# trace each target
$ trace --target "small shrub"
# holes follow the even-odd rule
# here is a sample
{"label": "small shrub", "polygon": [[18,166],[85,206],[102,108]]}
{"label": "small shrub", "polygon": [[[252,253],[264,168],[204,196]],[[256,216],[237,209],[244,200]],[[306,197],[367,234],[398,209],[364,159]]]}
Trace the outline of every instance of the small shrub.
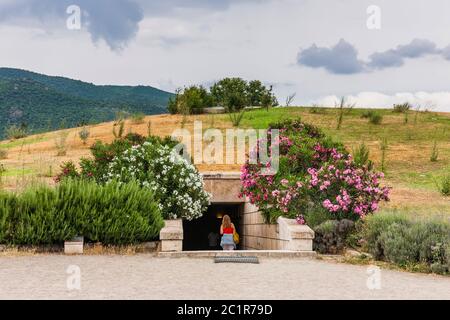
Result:
{"label": "small shrub", "polygon": [[382,114],[375,112],[371,114],[369,118],[369,121],[371,124],[378,125],[382,123],[383,118]]}
{"label": "small shrub", "polygon": [[[357,220],[378,210],[380,201],[389,201],[389,188],[382,186],[381,181],[383,174],[358,165],[353,160],[342,144],[334,142],[331,138],[326,136],[316,127],[298,119],[283,121],[269,125],[269,129],[280,129],[280,134],[276,141],[279,146],[279,166],[275,175],[268,177],[262,173],[270,164],[257,163],[252,165],[248,160],[241,170],[241,195],[248,197],[249,201],[259,207],[266,221],[274,221],[280,216],[291,218],[296,218],[299,212],[305,215],[306,222],[311,219],[307,207],[324,208],[336,219],[342,219]],[[359,183],[355,184],[358,179]]]}
{"label": "small shrub", "polygon": [[125,120],[124,119],[120,119],[115,122],[114,121],[113,128],[113,134],[116,139],[119,139],[123,137],[125,124]]}
{"label": "small shrub", "polygon": [[374,215],[366,217],[361,227],[361,231],[360,231],[363,242],[362,244],[365,250],[366,250],[373,255],[375,259],[382,259],[384,256],[384,248],[380,242],[380,236],[390,225],[397,224],[409,224],[410,222],[405,215],[401,214],[388,212],[389,213],[381,213]]}
{"label": "small shrub", "polygon": [[0,160],[6,159],[8,155],[8,151],[5,149],[1,149],[0,147]]}
{"label": "small shrub", "polygon": [[407,101],[406,103],[400,104],[395,104],[393,107],[393,112],[400,113],[408,113],[412,108],[411,103],[410,105]]}
{"label": "small shrub", "polygon": [[440,193],[444,196],[450,196],[450,174],[447,174],[442,177],[440,181],[439,180],[435,180],[436,186]]}
{"label": "small shrub", "polygon": [[353,149],[353,158],[355,163],[359,166],[366,166],[370,168],[372,168],[372,162],[369,160],[370,152],[369,148],[364,144],[366,143],[361,143],[358,147]]}
{"label": "small shrub", "polygon": [[354,230],[355,224],[352,220],[343,219],[339,221],[335,220],[331,220],[324,222],[315,228],[314,250],[315,250],[323,254],[327,253],[332,254],[336,254],[342,252],[345,247],[347,238],[350,233]]}
{"label": "small shrub", "polygon": [[102,180],[108,182],[115,179],[121,182],[138,181],[142,187],[156,193],[156,198],[159,202],[162,214],[165,219],[177,219],[181,218],[189,220],[193,220],[201,217],[206,210],[209,202],[209,195],[204,189],[204,183],[202,178],[197,169],[184,158],[178,155],[173,153],[171,148],[167,145],[163,145],[146,142],[140,146],[136,146],[126,150],[121,154],[115,157],[112,162],[108,164],[108,168]]}
{"label": "small shrub", "polygon": [[331,220],[333,219],[333,215],[327,210],[324,208],[320,206],[314,205],[310,205],[306,208],[304,216],[305,219],[305,223],[312,228],[314,228],[319,225],[326,221]]}
{"label": "small shrub", "polygon": [[450,246],[450,225],[442,221],[413,221],[405,216],[396,214],[382,214],[373,216],[367,218],[364,223],[361,234],[365,240],[365,245],[369,252],[373,254],[376,259],[389,261],[402,266],[426,265],[431,272],[441,273],[445,273],[450,271],[448,263],[448,246]]}
{"label": "small shrub", "polygon": [[65,131],[61,131],[59,132],[58,132],[56,137],[55,140],[55,146],[57,150],[57,156],[65,156],[67,153],[67,138],[69,134],[69,133]]}
{"label": "small shrub", "polygon": [[28,135],[26,126],[21,126],[13,125],[6,128],[5,132],[8,139],[12,140],[24,138]]}
{"label": "small shrub", "polygon": [[242,110],[238,112],[231,112],[229,113],[229,117],[234,127],[239,127],[240,124],[243,119],[245,112],[244,108],[243,110]]}
{"label": "small shrub", "polygon": [[69,178],[73,179],[74,178],[79,178],[80,176],[77,169],[75,165],[72,161],[68,161],[70,162],[66,162],[61,165],[61,172],[56,176],[54,180],[58,183],[62,181],[64,179]]}
{"label": "small shrub", "polygon": [[86,145],[87,141],[90,136],[90,132],[88,128],[87,127],[83,127],[83,129],[79,132],[79,136],[83,143],[83,145]]}
{"label": "small shrub", "polygon": [[2,185],[3,181],[3,176],[6,172],[6,170],[3,164],[0,164],[0,186]]}
{"label": "small shrub", "polygon": [[310,113],[313,114],[324,114],[326,113],[326,109],[316,104],[314,104],[314,106],[313,104],[309,110]]}
{"label": "small shrub", "polygon": [[435,140],[433,144],[432,152],[430,157],[430,161],[433,162],[437,162],[439,157],[439,151],[437,145],[437,141]]}
{"label": "small shrub", "polygon": [[134,124],[140,124],[144,123],[145,115],[144,113],[135,113],[131,115],[131,122]]}
{"label": "small shrub", "polygon": [[361,116],[361,118],[365,119],[369,119],[374,113],[374,110],[367,110],[363,112]]}

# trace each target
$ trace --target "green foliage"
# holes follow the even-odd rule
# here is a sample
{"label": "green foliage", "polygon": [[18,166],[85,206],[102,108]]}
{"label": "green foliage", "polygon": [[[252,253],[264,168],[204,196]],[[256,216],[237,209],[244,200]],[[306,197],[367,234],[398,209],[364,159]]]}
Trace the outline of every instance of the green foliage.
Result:
{"label": "green foliage", "polygon": [[186,88],[177,90],[175,97],[170,99],[168,106],[169,111],[173,114],[181,114],[185,115],[192,114],[201,114],[204,108],[213,107],[213,99],[209,92],[202,86],[191,86]]}
{"label": "green foliage", "polygon": [[65,156],[67,153],[67,138],[69,133],[66,131],[61,131],[59,132],[58,132],[55,138],[55,146],[57,150],[57,156]]}
{"label": "green foliage", "polygon": [[380,237],[383,232],[391,225],[396,224],[404,224],[409,225],[410,221],[406,215],[397,213],[387,212],[389,213],[381,213],[374,215],[366,217],[363,224],[362,223],[361,235],[364,242],[364,246],[367,251],[373,255],[375,259],[382,259],[384,256],[384,248],[380,241]]}
{"label": "green foliage", "polygon": [[353,158],[355,163],[359,166],[368,166],[366,167],[372,168],[373,166],[372,162],[369,160],[370,152],[369,148],[364,144],[366,143],[361,143],[357,148],[353,148]]}
{"label": "green foliage", "polygon": [[313,104],[309,110],[310,113],[313,114],[326,114],[327,112],[326,108],[320,106],[316,104],[314,104],[314,106]]}
{"label": "green foliage", "polygon": [[[447,259],[445,255],[445,247],[450,241],[450,228],[447,224],[434,222],[421,222],[409,225],[401,224],[392,224],[384,231],[380,235],[379,241],[383,249],[385,259],[403,266],[408,264],[419,263],[425,263],[429,265],[437,264],[445,268],[445,273],[448,267],[447,264]],[[435,265],[435,270],[439,269]]]}
{"label": "green foliage", "polygon": [[371,124],[378,125],[382,123],[383,118],[382,114],[375,112],[373,112],[369,117],[369,121]]}
{"label": "green foliage", "polygon": [[124,119],[120,119],[113,123],[113,136],[117,139],[119,139],[123,137],[125,125],[125,121]]}
{"label": "green foliage", "polygon": [[422,263],[427,265],[432,272],[445,273],[450,271],[448,248],[450,245],[450,225],[442,221],[413,221],[403,215],[392,213],[385,213],[367,217],[362,228],[361,234],[365,242],[365,246],[374,257],[379,260],[386,260],[404,266]]}
{"label": "green foliage", "polygon": [[433,162],[437,162],[439,158],[439,151],[437,145],[437,141],[435,140],[433,144],[432,152],[430,157],[430,161]]}
{"label": "green foliage", "polygon": [[98,86],[83,82],[60,77],[53,77],[16,69],[0,68],[0,123],[0,137],[8,126],[14,125],[18,126],[22,123],[28,123],[30,133],[55,130],[59,128],[57,124],[64,118],[67,122],[67,127],[74,127],[113,120],[117,110],[125,110],[132,113],[140,112],[151,115],[165,113],[167,102],[172,94],[150,87],[140,86],[136,87],[126,86]]}
{"label": "green foliage", "polygon": [[446,174],[439,180],[435,180],[435,183],[438,190],[443,196],[450,196],[450,174]]}
{"label": "green foliage", "polygon": [[316,226],[320,225],[326,221],[331,220],[333,220],[333,214],[332,214],[327,210],[321,206],[316,205],[312,204],[310,204],[306,207],[304,217],[307,222],[308,226],[314,229]]}
{"label": "green foliage", "polygon": [[80,178],[84,180],[93,180],[100,184],[106,184],[113,180],[117,180],[123,183],[131,182],[135,180],[144,188],[156,193],[156,199],[165,218],[169,219],[184,218],[190,220],[197,218],[203,214],[207,207],[210,196],[204,191],[202,178],[195,167],[183,158],[176,158],[171,150],[178,144],[169,137],[163,139],[151,136],[146,138],[137,134],[129,134],[121,139],[117,139],[110,144],[98,142],[91,148],[93,159],[82,159],[80,163],[81,170],[79,172],[74,164],[69,162],[63,165],[61,173],[55,178],[56,182],[64,181],[68,178]]}
{"label": "green foliage", "polygon": [[90,131],[87,127],[83,127],[79,132],[79,136],[82,141],[85,146],[88,140],[90,136]]}
{"label": "green foliage", "polygon": [[278,102],[272,91],[272,87],[266,88],[259,79],[248,82],[240,78],[226,78],[217,82],[210,87],[209,91],[202,86],[192,86],[182,89],[178,89],[175,96],[168,101],[168,109],[171,114],[181,114],[185,115],[202,113],[204,108],[212,107],[218,105],[224,107],[230,113],[236,113],[248,106],[259,106],[264,107],[268,110],[269,107],[278,105]]}
{"label": "green foliage", "polygon": [[6,172],[6,170],[3,164],[0,164],[0,188],[3,182],[3,176]]}
{"label": "green foliage", "polygon": [[[258,206],[267,221],[272,222],[282,215],[291,218],[300,218],[298,214],[303,214],[303,218],[309,225],[312,218],[313,224],[320,223],[323,215],[319,208],[327,209],[332,219],[344,219],[357,220],[376,211],[379,202],[388,200],[389,189],[381,186],[380,180],[383,175],[368,168],[359,166],[354,162],[342,144],[334,141],[315,126],[303,122],[299,119],[282,121],[269,125],[269,129],[280,129],[280,134],[275,142],[279,147],[279,163],[276,174],[268,179],[262,172],[272,164],[260,163],[252,164],[248,161],[241,169],[242,194],[248,197],[249,201]],[[357,179],[361,184],[355,185]]]}
{"label": "green foliage", "polygon": [[232,112],[228,114],[230,119],[234,127],[239,127],[240,124],[243,119],[245,114],[245,110],[241,110],[237,112]]}
{"label": "green foliage", "polygon": [[141,189],[136,183],[122,184],[114,182],[104,186],[100,186],[93,182],[66,180],[55,189],[44,186],[36,186],[28,189],[20,195],[0,193],[0,243],[24,245],[59,244],[78,235],[83,235],[87,241],[100,242],[107,244],[129,244],[151,240],[157,237],[159,232],[163,225],[163,221],[158,208],[150,191]]}
{"label": "green foliage", "polygon": [[[164,145],[174,146],[177,144],[172,141],[170,137],[162,138],[151,136],[147,138],[138,134],[131,133],[120,139],[115,139],[112,143],[108,144],[98,141],[91,147],[92,159],[82,158],[80,162],[81,171],[80,175],[85,178],[92,178],[97,181],[104,182],[103,178],[107,172],[108,166],[115,157],[120,155],[128,149],[135,145],[140,145],[147,141]],[[65,177],[64,172],[61,173],[60,178]]]}
{"label": "green foliage", "polygon": [[138,113],[133,113],[131,116],[131,122],[134,124],[140,124],[144,123],[145,115],[145,114],[141,112],[136,112]]}
{"label": "green foliage", "polygon": [[162,214],[165,219],[177,219],[181,218],[191,220],[201,217],[206,210],[209,202],[209,195],[204,189],[204,185],[203,180],[197,169],[183,157],[173,153],[173,149],[168,146],[157,143],[146,142],[141,145],[135,146],[126,150],[121,154],[115,157],[112,162],[108,165],[108,170],[102,180],[108,183],[112,178],[122,182],[126,182],[134,180],[138,181],[143,188],[151,190],[155,192]]}
{"label": "green foliage", "polygon": [[24,138],[27,137],[27,129],[25,125],[17,126],[19,125],[12,125],[8,127],[5,130],[6,137],[11,140]]}
{"label": "green foliage", "polygon": [[345,247],[347,237],[354,231],[355,227],[355,223],[350,220],[344,219],[339,221],[335,220],[329,220],[324,222],[318,226],[314,228],[315,233],[314,246],[314,250],[319,252],[323,254],[327,253],[331,254],[335,254],[343,251]]}
{"label": "green foliage", "polygon": [[271,86],[268,88],[262,84],[262,82],[258,80],[253,80],[248,83],[246,91],[247,91],[247,95],[248,101],[250,106],[261,106],[267,108],[278,105],[278,101],[273,94],[273,87]]}
{"label": "green foliage", "polygon": [[400,104],[395,104],[393,107],[393,112],[398,113],[408,113],[412,108],[411,103],[410,105],[407,101],[406,103]]}
{"label": "green foliage", "polygon": [[375,111],[373,110],[368,110],[364,111],[361,115],[361,118],[368,119],[373,115]]}

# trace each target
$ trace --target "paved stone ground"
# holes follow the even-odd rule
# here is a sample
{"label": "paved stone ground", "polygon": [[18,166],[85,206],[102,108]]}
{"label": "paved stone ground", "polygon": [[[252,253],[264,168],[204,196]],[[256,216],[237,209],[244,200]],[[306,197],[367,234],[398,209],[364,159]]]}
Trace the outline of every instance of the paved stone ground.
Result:
{"label": "paved stone ground", "polygon": [[[450,278],[431,275],[413,274],[387,270],[381,270],[381,290],[369,290],[366,283],[368,278],[367,267],[350,265],[307,259],[261,259],[260,265],[238,264],[214,264],[212,259],[188,258],[156,258],[149,255],[123,256],[78,256],[46,255],[46,256],[0,257],[0,299],[450,299]],[[67,268],[71,265],[79,266],[81,273],[81,290],[71,291],[67,289]]]}

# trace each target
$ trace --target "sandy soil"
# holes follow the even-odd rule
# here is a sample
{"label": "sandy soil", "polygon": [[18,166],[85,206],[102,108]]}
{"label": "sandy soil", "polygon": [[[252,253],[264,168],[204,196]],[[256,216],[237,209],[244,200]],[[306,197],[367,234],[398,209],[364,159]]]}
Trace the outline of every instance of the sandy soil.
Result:
{"label": "sandy soil", "polygon": [[[381,270],[381,289],[370,290],[366,284],[370,276],[367,267],[334,263],[307,259],[262,259],[260,265],[234,264],[214,264],[212,259],[165,259],[155,258],[150,255],[122,256],[76,256],[48,255],[25,257],[0,257],[0,299],[446,299],[450,299],[450,278],[431,275],[413,274],[388,270]],[[81,290],[69,290],[67,286],[68,277],[67,268],[74,265],[79,267],[81,278]]]}

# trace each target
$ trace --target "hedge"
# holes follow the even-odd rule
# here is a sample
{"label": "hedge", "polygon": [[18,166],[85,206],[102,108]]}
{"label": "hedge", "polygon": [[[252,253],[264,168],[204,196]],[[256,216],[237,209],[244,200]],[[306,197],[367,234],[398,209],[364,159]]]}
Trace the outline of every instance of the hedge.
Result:
{"label": "hedge", "polygon": [[124,184],[113,182],[103,186],[98,185],[94,182],[67,179],[54,189],[46,186],[38,186],[32,187],[18,195],[5,193],[0,194],[0,244],[27,245],[59,244],[78,235],[84,236],[86,241],[99,242],[106,244],[129,244],[147,241],[157,238],[158,234],[164,223],[157,204],[151,192],[143,189],[135,182]]}
{"label": "hedge", "polygon": [[367,217],[361,226],[361,232],[362,238],[365,242],[365,246],[368,251],[373,254],[375,259],[388,261],[403,266],[418,264],[422,264],[427,265],[430,271],[443,274],[450,272],[450,224],[444,221],[438,220],[414,220],[401,214],[391,213],[388,212]]}

